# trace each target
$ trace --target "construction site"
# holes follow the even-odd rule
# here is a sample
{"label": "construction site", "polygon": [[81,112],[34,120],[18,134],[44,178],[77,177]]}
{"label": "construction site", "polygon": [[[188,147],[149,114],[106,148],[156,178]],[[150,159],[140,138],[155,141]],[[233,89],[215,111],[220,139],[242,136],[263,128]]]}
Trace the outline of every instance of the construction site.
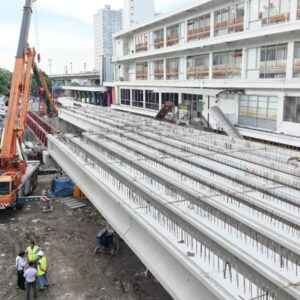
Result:
{"label": "construction site", "polygon": [[[35,298],[65,300],[172,300],[300,300],[300,137],[294,134],[241,126],[232,122],[232,116],[223,109],[224,93],[238,93],[244,101],[248,91],[229,88],[190,88],[191,101],[184,100],[186,88],[177,89],[179,97],[162,89],[145,90],[136,94],[134,85],[125,94],[122,80],[101,96],[101,104],[97,103],[99,94],[94,91],[94,100],[61,97],[55,98],[39,65],[39,57],[34,49],[27,46],[33,0],[26,0],[24,8],[18,47],[9,95],[6,104],[2,100],[0,177],[0,300],[30,299],[31,288]],[[257,110],[267,109],[268,118],[276,100],[267,98],[266,109],[257,96]],[[148,101],[141,105],[134,105],[151,94],[153,106],[158,98],[159,104],[156,110],[147,109]],[[32,100],[31,89],[33,78],[39,86],[39,102]],[[260,123],[270,127],[275,123],[271,117]],[[127,31],[116,34],[115,38],[129,38]],[[95,77],[91,73],[74,77]],[[199,5],[214,1],[199,1]],[[117,100],[120,88],[121,104]],[[285,104],[281,104],[287,116]],[[129,95],[134,98],[123,100]],[[198,112],[201,103],[202,111]]]}

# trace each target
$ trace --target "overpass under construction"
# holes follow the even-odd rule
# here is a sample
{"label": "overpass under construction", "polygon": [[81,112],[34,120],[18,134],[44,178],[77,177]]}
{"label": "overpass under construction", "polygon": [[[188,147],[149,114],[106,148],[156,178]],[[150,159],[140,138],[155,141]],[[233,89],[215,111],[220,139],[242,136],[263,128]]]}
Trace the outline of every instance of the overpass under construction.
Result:
{"label": "overpass under construction", "polygon": [[67,134],[63,136],[48,135],[48,152],[74,181],[167,290],[174,299],[245,299],[291,300],[300,299],[299,275],[300,251],[300,170],[296,164],[289,164],[287,159],[300,155],[293,151],[174,125],[139,116],[97,108],[70,110],[60,109],[59,117],[85,131],[82,135]]}

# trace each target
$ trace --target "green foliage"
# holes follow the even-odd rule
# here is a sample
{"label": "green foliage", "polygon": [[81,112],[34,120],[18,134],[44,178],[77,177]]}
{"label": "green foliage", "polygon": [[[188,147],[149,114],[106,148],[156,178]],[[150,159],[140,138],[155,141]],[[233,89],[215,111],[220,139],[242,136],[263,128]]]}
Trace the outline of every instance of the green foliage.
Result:
{"label": "green foliage", "polygon": [[[0,96],[3,95],[8,96],[9,94],[11,84],[12,76],[12,72],[2,68],[0,68]],[[31,95],[37,97],[38,95],[38,90],[39,86],[35,78],[33,76],[32,82]],[[47,74],[43,72],[43,74],[48,85],[50,91],[51,91],[52,85],[52,80]]]}
{"label": "green foliage", "polygon": [[4,95],[7,96],[9,94],[12,77],[12,73],[6,69],[0,68],[0,95]]}

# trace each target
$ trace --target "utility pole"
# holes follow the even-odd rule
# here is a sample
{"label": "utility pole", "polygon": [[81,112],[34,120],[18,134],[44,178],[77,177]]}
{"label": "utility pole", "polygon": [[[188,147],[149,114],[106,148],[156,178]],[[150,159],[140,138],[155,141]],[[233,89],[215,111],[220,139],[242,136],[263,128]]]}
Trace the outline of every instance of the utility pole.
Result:
{"label": "utility pole", "polygon": [[51,76],[52,72],[52,59],[48,59],[49,65],[49,73]]}
{"label": "utility pole", "polygon": [[70,71],[72,74],[73,70],[72,61],[71,63],[70,61]]}

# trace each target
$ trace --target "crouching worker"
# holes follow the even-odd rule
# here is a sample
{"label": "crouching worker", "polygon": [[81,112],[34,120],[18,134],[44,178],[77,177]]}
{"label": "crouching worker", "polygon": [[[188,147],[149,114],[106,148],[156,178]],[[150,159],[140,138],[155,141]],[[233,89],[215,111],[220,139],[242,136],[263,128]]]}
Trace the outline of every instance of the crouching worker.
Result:
{"label": "crouching worker", "polygon": [[26,282],[27,295],[26,300],[30,300],[30,291],[32,287],[34,294],[34,298],[37,298],[36,282],[37,276],[37,272],[35,268],[34,267],[34,263],[33,261],[29,261],[28,266],[29,264],[29,268],[24,272],[24,275]]}
{"label": "crouching worker", "polygon": [[43,288],[48,288],[48,281],[47,274],[48,266],[46,258],[43,251],[39,251],[38,254],[39,259],[38,260],[37,270],[38,280],[39,278],[40,291],[42,291],[45,289]]}

